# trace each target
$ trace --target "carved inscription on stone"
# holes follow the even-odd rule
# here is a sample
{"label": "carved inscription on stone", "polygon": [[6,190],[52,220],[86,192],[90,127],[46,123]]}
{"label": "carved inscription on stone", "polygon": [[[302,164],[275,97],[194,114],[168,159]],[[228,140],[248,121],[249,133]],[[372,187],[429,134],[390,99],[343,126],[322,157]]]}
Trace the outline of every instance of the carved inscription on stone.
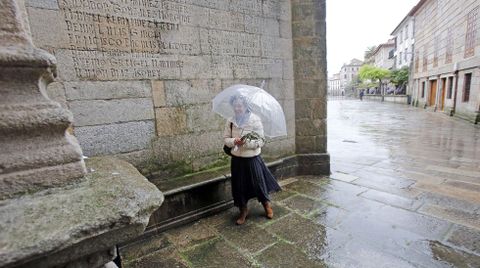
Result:
{"label": "carved inscription on stone", "polygon": [[[272,58],[281,58],[280,46],[276,46],[280,27],[275,19],[262,16],[262,10],[270,6],[259,0],[240,1],[234,5],[228,1],[201,1],[179,0],[175,1],[159,0],[59,0],[59,6],[64,20],[68,44],[63,51],[57,52],[57,58],[68,57],[68,62],[72,63],[66,79],[95,80],[134,79],[169,79],[181,77],[182,68],[189,63],[183,61],[181,55],[202,56],[209,59],[210,64],[207,68],[215,69],[219,64],[233,67],[225,73],[239,74],[243,77],[247,72],[254,75],[259,68],[255,66],[249,72],[245,65],[235,60],[227,62],[219,62],[212,58],[215,55]],[[262,63],[261,73],[267,76],[269,67]],[[261,38],[269,34],[270,38]],[[214,8],[224,8],[220,10]]]}
{"label": "carved inscription on stone", "polygon": [[166,55],[164,56],[145,53],[106,52],[94,51],[74,51],[68,51],[73,62],[73,68],[77,77],[81,79],[94,79],[98,80],[117,79],[134,79],[136,78],[151,79],[158,77],[166,77],[179,76],[183,62],[175,59],[175,57]]}
{"label": "carved inscription on stone", "polygon": [[70,53],[66,53],[71,59],[76,77],[80,79],[95,79],[99,80],[120,79],[146,79],[164,77],[178,74],[183,62],[169,56],[161,56],[169,54],[176,55],[198,53],[199,49],[198,35],[193,27],[185,26],[191,22],[188,6],[164,1],[140,1],[122,0],[112,1],[62,0],[59,4],[65,20]]}

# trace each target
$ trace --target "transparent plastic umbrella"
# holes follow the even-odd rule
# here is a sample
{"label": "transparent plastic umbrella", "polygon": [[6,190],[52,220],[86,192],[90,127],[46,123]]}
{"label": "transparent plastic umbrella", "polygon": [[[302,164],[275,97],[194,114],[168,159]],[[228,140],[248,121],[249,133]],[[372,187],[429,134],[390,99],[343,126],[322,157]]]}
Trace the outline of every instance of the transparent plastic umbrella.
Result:
{"label": "transparent plastic umbrella", "polygon": [[230,101],[233,96],[242,96],[247,100],[249,109],[255,114],[261,118],[265,136],[270,137],[278,137],[287,135],[285,116],[282,108],[276,99],[263,89],[253,86],[239,84],[233,85],[225,89],[216,96],[212,101],[213,107],[213,111],[217,113],[226,119],[230,119],[235,115]]}

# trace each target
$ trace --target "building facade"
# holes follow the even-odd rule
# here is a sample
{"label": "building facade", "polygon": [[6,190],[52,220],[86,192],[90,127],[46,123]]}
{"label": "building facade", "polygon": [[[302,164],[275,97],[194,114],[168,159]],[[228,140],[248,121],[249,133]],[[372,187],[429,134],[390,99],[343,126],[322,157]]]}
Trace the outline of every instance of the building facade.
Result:
{"label": "building facade", "polygon": [[373,51],[374,65],[377,67],[387,69],[392,69],[394,65],[394,59],[393,54],[392,54],[395,47],[395,43],[394,39],[389,39],[388,42],[378,45],[374,52]]}
{"label": "building facade", "polygon": [[349,64],[344,64],[341,69],[340,72],[340,82],[341,88],[346,94],[347,92],[348,87],[354,80],[358,76],[358,72],[363,63],[361,60],[356,59],[352,59]]}
{"label": "building facade", "polygon": [[340,73],[337,73],[328,79],[328,95],[331,96],[343,96],[345,93],[342,88],[341,85]]}
{"label": "building facade", "polygon": [[394,38],[395,42],[394,59],[394,69],[400,69],[404,67],[410,67],[411,62],[413,61],[414,43],[415,42],[414,35],[414,18],[409,13],[395,29],[391,34]]}
{"label": "building facade", "polygon": [[480,0],[470,0],[458,1],[452,0],[421,0],[412,11],[415,21],[415,41],[414,64],[412,77],[413,91],[413,105],[425,107],[436,111],[440,111],[463,118],[477,124],[480,120],[480,68],[480,61],[479,22]]}

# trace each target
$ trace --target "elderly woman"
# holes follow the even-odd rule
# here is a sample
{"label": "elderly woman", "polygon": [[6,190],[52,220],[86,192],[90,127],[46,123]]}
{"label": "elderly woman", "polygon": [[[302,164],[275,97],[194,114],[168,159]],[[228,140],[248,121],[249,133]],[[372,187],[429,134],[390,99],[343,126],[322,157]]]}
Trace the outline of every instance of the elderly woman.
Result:
{"label": "elderly woman", "polygon": [[[244,223],[248,214],[248,209],[247,204],[250,199],[255,198],[263,205],[267,218],[273,219],[273,211],[270,202],[269,193],[281,190],[276,180],[268,169],[260,156],[261,148],[264,144],[263,126],[260,118],[256,115],[252,113],[248,107],[248,102],[245,97],[238,95],[231,98],[230,103],[234,111],[234,116],[227,121],[224,132],[224,141],[225,145],[231,148],[232,160],[231,158],[232,189],[232,193],[234,201],[234,205],[240,209],[240,214],[235,224],[240,225]],[[249,133],[253,134],[257,133],[259,135],[247,135]],[[249,136],[258,138],[247,138]],[[246,134],[247,137],[242,139]]]}

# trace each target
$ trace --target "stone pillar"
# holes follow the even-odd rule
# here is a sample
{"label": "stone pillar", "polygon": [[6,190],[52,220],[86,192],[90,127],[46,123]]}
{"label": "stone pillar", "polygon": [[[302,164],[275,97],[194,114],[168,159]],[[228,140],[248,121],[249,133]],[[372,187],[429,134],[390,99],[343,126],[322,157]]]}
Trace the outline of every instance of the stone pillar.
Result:
{"label": "stone pillar", "polygon": [[326,123],[327,113],[327,97],[326,28],[326,11],[325,0],[292,0],[292,24],[295,94],[296,152],[298,156],[298,175],[306,174],[317,175],[330,173],[329,162],[329,156],[327,152],[327,127]]}
{"label": "stone pillar", "polygon": [[72,122],[72,114],[50,99],[44,90],[55,74],[55,58],[50,54],[35,47],[30,38],[23,0],[1,0],[0,5],[0,212],[0,267],[11,268],[45,268],[58,267],[99,268],[110,262],[116,255],[115,246],[135,238],[144,231],[151,214],[160,207],[164,198],[161,192],[130,164],[113,158],[91,158],[87,164],[90,168],[87,175],[81,150],[75,138],[66,131]]}
{"label": "stone pillar", "polygon": [[55,73],[55,59],[51,54],[36,48],[32,43],[26,18],[25,9],[22,1],[2,0],[0,4],[0,173],[0,200],[6,199],[22,193],[31,193],[42,189],[66,185],[81,178],[85,173],[85,165],[82,158],[82,152],[75,138],[66,131],[72,121],[72,116],[70,112],[64,109],[57,103],[49,99],[46,94],[46,85],[52,80]]}

